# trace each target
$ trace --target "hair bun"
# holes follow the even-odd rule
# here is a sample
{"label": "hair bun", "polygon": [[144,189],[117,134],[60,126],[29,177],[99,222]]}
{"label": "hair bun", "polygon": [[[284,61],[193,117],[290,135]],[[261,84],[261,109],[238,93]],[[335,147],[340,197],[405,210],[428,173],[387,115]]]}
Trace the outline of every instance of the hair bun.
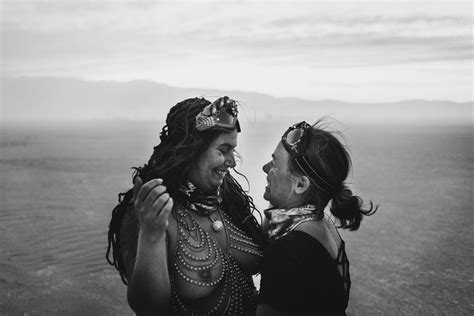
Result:
{"label": "hair bun", "polygon": [[352,195],[352,191],[346,187],[344,185],[343,188],[340,190],[338,194],[343,198],[346,199],[350,198]]}
{"label": "hair bun", "polygon": [[335,186],[335,188],[333,194],[333,198],[337,198],[347,199],[351,197],[352,195],[352,191],[343,183],[345,182],[341,182],[339,185]]}

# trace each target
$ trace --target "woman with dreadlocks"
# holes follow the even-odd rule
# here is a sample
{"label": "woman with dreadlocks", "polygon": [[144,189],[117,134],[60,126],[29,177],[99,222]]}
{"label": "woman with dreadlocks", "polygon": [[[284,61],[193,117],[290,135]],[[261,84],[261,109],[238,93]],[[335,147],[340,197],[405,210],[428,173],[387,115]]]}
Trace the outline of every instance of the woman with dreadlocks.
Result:
{"label": "woman with dreadlocks", "polygon": [[119,203],[112,212],[108,235],[107,261],[116,267],[127,287],[127,296],[130,307],[138,314],[206,315],[247,315],[256,313],[256,291],[251,276],[259,271],[264,240],[260,226],[252,213],[255,209],[253,201],[228,171],[236,166],[234,152],[240,127],[237,117],[237,102],[223,96],[212,103],[202,98],[186,99],[171,108],[160,136],[160,144],[156,146],[147,164],[135,170],[133,189],[119,195]]}

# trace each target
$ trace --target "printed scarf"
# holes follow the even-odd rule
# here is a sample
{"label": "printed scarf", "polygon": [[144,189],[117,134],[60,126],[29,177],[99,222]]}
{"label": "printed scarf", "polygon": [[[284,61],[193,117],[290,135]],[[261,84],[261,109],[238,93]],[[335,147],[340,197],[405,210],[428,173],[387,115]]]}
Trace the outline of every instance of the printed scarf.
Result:
{"label": "printed scarf", "polygon": [[220,187],[216,190],[212,192],[206,192],[199,189],[189,181],[188,181],[180,187],[180,191],[186,196],[187,200],[188,207],[192,210],[201,215],[207,216],[217,210],[218,206],[222,201],[220,194]]}
{"label": "printed scarf", "polygon": [[310,204],[308,204],[303,206],[287,210],[285,209],[268,209],[264,211],[267,218],[269,218],[268,235],[270,239],[278,239],[284,236],[295,228],[304,221],[317,220],[317,212],[324,210]]}

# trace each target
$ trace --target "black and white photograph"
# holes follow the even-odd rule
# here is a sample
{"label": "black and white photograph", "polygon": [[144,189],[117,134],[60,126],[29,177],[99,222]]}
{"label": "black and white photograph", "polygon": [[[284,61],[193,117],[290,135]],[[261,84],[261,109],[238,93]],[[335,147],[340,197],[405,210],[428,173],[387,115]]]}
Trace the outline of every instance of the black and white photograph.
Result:
{"label": "black and white photograph", "polygon": [[186,0],[0,0],[0,315],[116,315],[474,315],[474,229],[473,2],[440,0]]}

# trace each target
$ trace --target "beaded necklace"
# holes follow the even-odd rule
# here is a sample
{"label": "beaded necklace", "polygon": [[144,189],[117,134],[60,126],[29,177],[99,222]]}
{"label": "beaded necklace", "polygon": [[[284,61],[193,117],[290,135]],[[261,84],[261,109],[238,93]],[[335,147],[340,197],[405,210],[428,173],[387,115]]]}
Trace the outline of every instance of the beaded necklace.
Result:
{"label": "beaded necklace", "polygon": [[[219,189],[214,192],[209,193],[201,191],[188,181],[180,187],[184,200],[181,205],[176,205],[172,212],[177,221],[177,244],[174,259],[171,264],[170,272],[175,271],[176,277],[195,286],[213,288],[212,306],[203,307],[202,304],[184,299],[177,292],[174,276],[170,275],[172,294],[172,300],[171,309],[173,314],[184,315],[241,315],[254,314],[256,306],[256,292],[251,275],[244,273],[230,251],[232,249],[262,258],[263,254],[258,245],[243,231],[233,224],[230,218],[225,212],[221,212],[221,198]],[[221,248],[211,234],[204,230],[192,213],[202,216],[207,216],[212,222],[212,229],[217,233],[224,231],[226,240],[226,247]]]}
{"label": "beaded necklace", "polygon": [[[208,287],[216,286],[217,300],[209,310],[199,310],[190,306],[176,291],[175,280],[171,275],[172,301],[171,308],[174,314],[195,315],[220,315],[224,314],[243,315],[254,311],[256,305],[255,288],[251,276],[244,273],[230,252],[221,248],[210,234],[203,229],[187,208],[178,206],[173,211],[178,224],[178,234],[175,258],[172,266],[177,275],[186,282],[197,286]],[[262,253],[257,245],[241,230],[232,223],[227,215],[223,212],[224,227],[226,234],[226,242],[231,248],[257,256],[262,258]],[[199,279],[190,275],[199,275]],[[213,276],[212,271],[218,271]]]}
{"label": "beaded necklace", "polygon": [[225,224],[225,226],[229,233],[227,234],[228,238],[228,243],[231,248],[247,253],[254,255],[261,258],[263,257],[263,251],[261,250],[259,245],[253,242],[252,238],[246,235],[245,232],[232,223],[228,215],[223,211],[223,217]]}
{"label": "beaded necklace", "polygon": [[223,230],[223,223],[215,213],[217,211],[222,200],[220,193],[220,186],[215,192],[207,193],[200,190],[189,181],[188,181],[180,187],[180,191],[184,193],[187,198],[187,207],[202,216],[206,216],[210,219],[212,223],[212,227],[214,231],[219,232]]}

